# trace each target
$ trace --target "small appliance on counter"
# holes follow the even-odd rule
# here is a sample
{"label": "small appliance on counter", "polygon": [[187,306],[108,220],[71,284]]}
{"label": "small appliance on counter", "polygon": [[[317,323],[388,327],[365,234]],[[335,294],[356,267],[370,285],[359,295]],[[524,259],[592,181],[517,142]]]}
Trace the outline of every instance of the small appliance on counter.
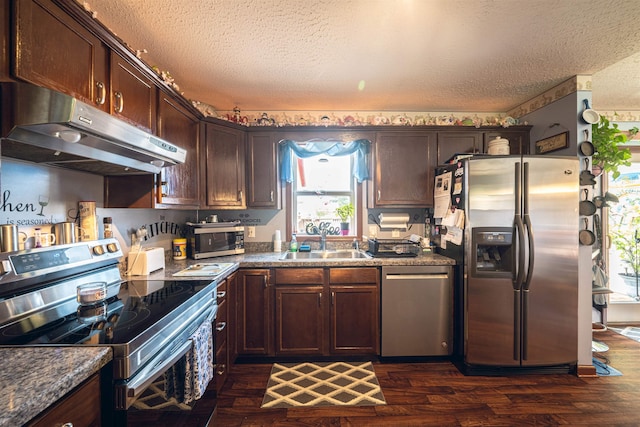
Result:
{"label": "small appliance on counter", "polygon": [[245,252],[244,245],[244,226],[241,226],[239,221],[231,222],[207,222],[195,223],[187,222],[187,256],[192,259],[199,259],[229,255],[242,254]]}
{"label": "small appliance on counter", "polygon": [[152,247],[148,248],[141,248],[137,251],[130,251],[128,255],[128,275],[136,276],[141,275],[148,275],[152,272],[165,268],[165,264],[164,249],[160,247]]}
{"label": "small appliance on counter", "polygon": [[374,257],[382,258],[383,257],[415,257],[420,253],[421,249],[420,244],[410,240],[388,239],[370,239],[368,241],[368,248],[367,252]]}

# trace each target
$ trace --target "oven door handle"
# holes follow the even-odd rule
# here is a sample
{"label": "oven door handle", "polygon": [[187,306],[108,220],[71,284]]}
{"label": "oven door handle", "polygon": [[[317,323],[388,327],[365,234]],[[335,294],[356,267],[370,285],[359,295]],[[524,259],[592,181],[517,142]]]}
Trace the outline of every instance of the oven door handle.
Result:
{"label": "oven door handle", "polygon": [[[168,358],[163,358],[162,361],[153,366],[146,368],[125,384],[126,390],[126,399],[127,403],[124,409],[128,409],[130,402],[132,402],[158,378],[163,373],[172,366],[191,349],[192,341],[189,339],[174,350]],[[217,311],[217,306],[215,303],[199,325],[209,322],[213,322],[216,317]]]}

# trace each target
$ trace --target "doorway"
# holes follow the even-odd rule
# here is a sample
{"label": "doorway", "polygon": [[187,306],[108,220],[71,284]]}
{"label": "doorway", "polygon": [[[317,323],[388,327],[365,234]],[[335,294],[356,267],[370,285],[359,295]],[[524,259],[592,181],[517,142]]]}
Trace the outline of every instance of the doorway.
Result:
{"label": "doorway", "polygon": [[611,200],[606,203],[607,208],[602,210],[606,214],[605,241],[603,246],[607,251],[606,256],[609,287],[614,293],[609,294],[608,315],[608,321],[612,323],[640,322],[640,278],[636,274],[640,268],[640,154],[634,152],[631,166],[619,168],[621,175],[614,180],[609,173],[604,179],[608,193],[618,198],[618,202]]}

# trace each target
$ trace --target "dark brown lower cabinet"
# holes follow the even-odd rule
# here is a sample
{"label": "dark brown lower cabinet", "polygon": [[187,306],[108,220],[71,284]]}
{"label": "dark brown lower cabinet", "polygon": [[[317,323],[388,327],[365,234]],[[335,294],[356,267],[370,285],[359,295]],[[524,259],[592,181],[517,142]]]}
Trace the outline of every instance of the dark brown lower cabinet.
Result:
{"label": "dark brown lower cabinet", "polygon": [[297,356],[316,355],[322,356],[343,355],[375,355],[379,353],[379,270],[375,268],[283,268],[275,270],[275,355]]}
{"label": "dark brown lower cabinet", "polygon": [[378,287],[374,285],[330,285],[331,307],[330,321],[331,325],[330,334],[330,354],[378,354],[378,330],[378,306]]}
{"label": "dark brown lower cabinet", "polygon": [[330,350],[331,354],[375,355],[380,353],[379,336],[379,318],[380,308],[379,304],[380,272],[378,268],[364,267],[356,268],[329,268],[329,288],[331,300],[330,311]]}
{"label": "dark brown lower cabinet", "polygon": [[273,354],[272,296],[271,275],[269,269],[240,269],[237,275],[236,290],[236,348],[239,356],[251,355],[260,356],[267,356]]}
{"label": "dark brown lower cabinet", "polygon": [[322,355],[324,351],[325,335],[323,305],[323,286],[276,286],[275,292],[276,322],[275,340],[276,344],[275,355]]}
{"label": "dark brown lower cabinet", "polygon": [[217,296],[218,310],[214,325],[215,344],[214,355],[214,376],[216,393],[219,393],[227,377],[229,364],[228,343],[228,330],[229,323],[228,308],[229,304],[227,291],[228,287],[228,282],[226,278],[218,285],[217,292]]}
{"label": "dark brown lower cabinet", "polygon": [[39,427],[62,426],[71,425],[75,427],[92,427],[101,425],[100,382],[99,374],[95,374],[76,389],[68,394],[38,417],[27,424],[30,427]]}

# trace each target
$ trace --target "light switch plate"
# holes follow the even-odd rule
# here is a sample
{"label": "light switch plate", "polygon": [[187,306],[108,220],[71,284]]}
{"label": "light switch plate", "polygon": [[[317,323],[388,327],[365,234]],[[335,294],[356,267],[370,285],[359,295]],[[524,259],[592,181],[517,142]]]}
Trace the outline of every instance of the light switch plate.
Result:
{"label": "light switch plate", "polygon": [[392,237],[396,238],[400,237],[400,230],[396,229],[393,229],[391,235],[392,233]]}
{"label": "light switch plate", "polygon": [[248,226],[247,229],[247,237],[251,238],[255,238],[256,230],[255,226]]}

